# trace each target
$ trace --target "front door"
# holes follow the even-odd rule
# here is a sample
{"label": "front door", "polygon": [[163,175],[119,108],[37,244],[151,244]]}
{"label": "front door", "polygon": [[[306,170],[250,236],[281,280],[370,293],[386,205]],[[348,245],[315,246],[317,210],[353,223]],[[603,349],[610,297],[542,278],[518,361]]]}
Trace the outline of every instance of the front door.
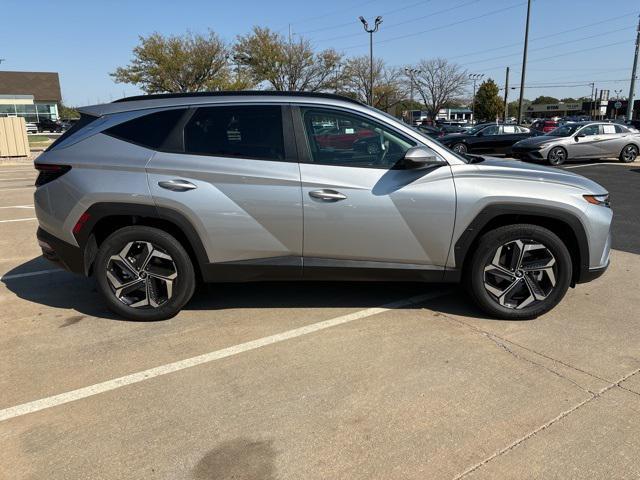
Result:
{"label": "front door", "polygon": [[597,124],[592,124],[584,127],[574,135],[574,142],[568,145],[568,150],[569,158],[597,158],[601,155],[601,150],[598,143],[602,141],[600,134],[600,126]]}
{"label": "front door", "polygon": [[236,105],[197,108],[184,127],[184,153],[157,152],[147,166],[149,186],[158,207],[179,212],[191,222],[200,237],[214,271],[222,265],[229,274],[246,272],[252,275],[278,270],[284,273],[301,273],[302,237],[302,212],[299,168],[294,147],[288,147],[284,137],[291,128],[290,112],[277,105]]}
{"label": "front door", "polygon": [[[395,168],[407,150],[417,142],[390,128],[358,113],[340,110],[317,108],[302,108],[300,113],[306,141],[308,161],[300,164],[304,213],[304,271],[306,276],[315,267],[363,269],[371,268],[410,269],[424,270],[441,273],[447,259],[455,217],[455,194],[451,170],[448,165],[418,170],[411,170]],[[326,140],[326,129],[332,129],[340,134],[340,142]]]}

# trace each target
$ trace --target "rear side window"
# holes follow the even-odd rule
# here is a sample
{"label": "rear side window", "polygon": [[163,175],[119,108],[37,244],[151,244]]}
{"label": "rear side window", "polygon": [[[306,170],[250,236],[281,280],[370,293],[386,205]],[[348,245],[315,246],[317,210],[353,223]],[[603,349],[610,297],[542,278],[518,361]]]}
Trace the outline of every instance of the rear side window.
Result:
{"label": "rear side window", "polygon": [[630,131],[625,127],[617,124],[615,125],[614,125],[616,133],[627,133]]}
{"label": "rear side window", "polygon": [[107,130],[106,133],[117,138],[149,148],[158,150],[169,135],[183,115],[186,109],[173,109],[152,113],[117,125]]}
{"label": "rear side window", "polygon": [[100,117],[97,117],[85,114],[81,114],[81,118],[77,121],[48,147],[47,150],[48,151],[52,150],[57,145],[70,136],[74,133],[80,130]]}
{"label": "rear side window", "polygon": [[197,110],[185,127],[184,135],[185,153],[219,156],[272,160],[285,160],[281,106],[224,106],[220,107],[204,107]]}

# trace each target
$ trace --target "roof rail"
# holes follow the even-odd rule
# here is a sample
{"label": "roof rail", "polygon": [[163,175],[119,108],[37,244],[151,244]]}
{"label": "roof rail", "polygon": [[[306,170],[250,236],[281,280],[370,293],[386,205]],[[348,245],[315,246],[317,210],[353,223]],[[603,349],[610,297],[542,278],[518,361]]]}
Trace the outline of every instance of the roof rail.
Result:
{"label": "roof rail", "polygon": [[336,94],[325,93],[290,91],[279,91],[255,90],[253,91],[246,90],[242,91],[225,91],[203,92],[175,93],[151,94],[126,97],[111,102],[116,103],[134,101],[163,99],[196,97],[213,97],[236,96],[288,96],[314,98],[323,98],[340,100],[363,105],[360,101],[344,96]]}

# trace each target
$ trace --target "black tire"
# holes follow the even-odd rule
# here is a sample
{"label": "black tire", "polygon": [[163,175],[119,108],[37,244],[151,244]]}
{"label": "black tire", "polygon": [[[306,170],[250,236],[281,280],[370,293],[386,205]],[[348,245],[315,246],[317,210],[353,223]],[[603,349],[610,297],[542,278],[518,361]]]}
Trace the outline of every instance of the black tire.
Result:
{"label": "black tire", "polygon": [[[103,241],[95,259],[93,271],[100,291],[110,310],[124,318],[137,321],[151,321],[168,319],[176,315],[191,298],[196,284],[193,264],[188,254],[180,243],[171,235],[160,229],[144,226],[128,226],[116,231]],[[152,279],[153,274],[149,273],[152,255],[150,251],[145,264],[149,267],[135,270],[120,269],[120,273],[135,279],[143,285],[137,290],[157,302],[157,306],[146,305],[134,308],[116,296],[117,289],[113,287],[114,262],[111,258],[121,253],[133,241],[135,246],[141,246],[147,242],[153,246],[153,252],[158,252],[169,260],[162,258],[158,262],[165,262],[165,267],[170,264],[170,270],[175,272],[175,278],[171,282],[171,288],[167,287],[168,282]],[[167,298],[162,298],[161,294],[153,295],[149,292],[159,292],[162,288]],[[134,271],[134,278],[128,272]],[[134,257],[126,257],[129,262]],[[108,269],[111,275],[107,274]],[[151,281],[152,286],[148,286]]]}
{"label": "black tire", "polygon": [[[465,282],[472,297],[483,311],[496,318],[512,320],[522,320],[535,318],[547,312],[556,306],[563,298],[569,286],[572,275],[572,261],[567,247],[557,235],[545,228],[536,225],[524,224],[515,224],[498,228],[488,232],[482,236],[477,245],[469,267],[465,269]],[[522,301],[523,308],[518,309],[514,306],[505,306],[500,303],[498,298],[488,291],[485,285],[486,278],[485,268],[491,268],[497,250],[518,240],[543,245],[553,257],[555,268],[553,274],[556,284],[547,292],[539,292],[546,294],[546,298],[539,300],[534,298],[533,303],[527,305]],[[518,279],[514,272],[512,280],[520,282],[516,288],[527,288],[529,295],[533,295],[532,290],[526,286],[532,277]],[[531,271],[523,275],[521,270],[520,277],[531,275],[542,275]],[[526,292],[521,297],[527,297]]]}
{"label": "black tire", "polygon": [[468,148],[466,144],[462,143],[456,143],[450,148],[455,152],[460,154],[464,154],[468,153]]}
{"label": "black tire", "polygon": [[548,152],[547,159],[550,164],[556,166],[563,164],[567,160],[568,156],[567,152],[563,147],[554,147]]}
{"label": "black tire", "polygon": [[624,163],[629,163],[634,161],[638,158],[639,150],[637,146],[633,144],[629,144],[624,147],[621,152],[619,156],[619,160]]}

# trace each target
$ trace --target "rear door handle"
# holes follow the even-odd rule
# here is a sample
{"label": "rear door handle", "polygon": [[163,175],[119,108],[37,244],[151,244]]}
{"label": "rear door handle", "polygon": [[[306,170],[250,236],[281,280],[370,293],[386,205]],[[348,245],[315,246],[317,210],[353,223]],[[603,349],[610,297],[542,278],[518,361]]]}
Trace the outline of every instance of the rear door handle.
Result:
{"label": "rear door handle", "polygon": [[159,186],[165,189],[178,192],[182,192],[195,189],[198,187],[192,183],[185,180],[177,179],[173,180],[163,181],[158,182]]}
{"label": "rear door handle", "polygon": [[346,199],[347,196],[335,190],[327,189],[323,189],[321,190],[309,191],[309,196],[313,198],[329,202],[335,202]]}

